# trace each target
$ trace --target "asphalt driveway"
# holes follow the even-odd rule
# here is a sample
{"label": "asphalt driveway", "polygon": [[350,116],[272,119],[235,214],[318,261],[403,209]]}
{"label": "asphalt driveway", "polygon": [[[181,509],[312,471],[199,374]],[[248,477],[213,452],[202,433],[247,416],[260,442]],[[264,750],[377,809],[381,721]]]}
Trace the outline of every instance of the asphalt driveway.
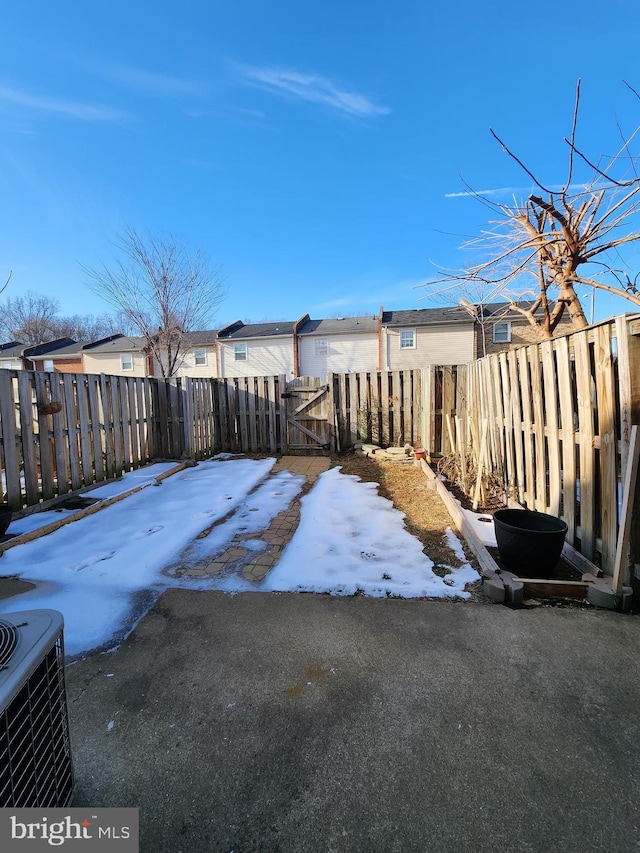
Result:
{"label": "asphalt driveway", "polygon": [[68,667],[69,708],[77,782],[75,805],[140,807],[141,851],[270,851],[288,853],[444,851],[629,851],[639,849],[640,666],[638,618],[606,612],[544,608],[516,611],[500,606],[408,600],[384,600],[296,594],[237,594],[172,590],[165,593],[117,652],[88,658]]}

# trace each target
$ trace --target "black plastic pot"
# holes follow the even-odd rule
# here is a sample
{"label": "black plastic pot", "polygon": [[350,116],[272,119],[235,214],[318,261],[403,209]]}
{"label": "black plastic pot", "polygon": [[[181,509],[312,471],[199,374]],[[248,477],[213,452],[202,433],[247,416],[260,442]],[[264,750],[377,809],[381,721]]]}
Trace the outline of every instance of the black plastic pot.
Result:
{"label": "black plastic pot", "polygon": [[504,509],[494,513],[494,525],[497,544],[501,560],[507,569],[524,577],[548,577],[553,571],[560,557],[568,528],[565,522],[554,516],[530,510]]}
{"label": "black plastic pot", "polygon": [[4,504],[0,504],[0,536],[4,536],[11,522],[12,516],[12,510],[8,505]]}

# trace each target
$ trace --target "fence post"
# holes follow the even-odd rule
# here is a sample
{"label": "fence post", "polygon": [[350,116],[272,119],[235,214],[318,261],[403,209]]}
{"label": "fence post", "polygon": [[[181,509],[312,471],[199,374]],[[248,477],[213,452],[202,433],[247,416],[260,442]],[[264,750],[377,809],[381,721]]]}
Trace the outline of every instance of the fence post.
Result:
{"label": "fence post", "polygon": [[421,382],[421,400],[420,425],[420,438],[422,446],[429,452],[433,452],[436,450],[435,445],[435,365],[430,365],[426,368],[422,368],[420,372]]}
{"label": "fence post", "polygon": [[194,388],[194,383],[193,379],[185,376],[183,385],[181,389],[181,401],[183,424],[183,432],[184,452],[191,458],[195,458],[194,443],[195,417],[195,412],[193,404]]}
{"label": "fence post", "polygon": [[330,439],[330,453],[340,452],[341,444],[340,429],[336,404],[335,383],[335,375],[332,373],[326,373],[326,381],[328,390],[327,405],[327,427]]}

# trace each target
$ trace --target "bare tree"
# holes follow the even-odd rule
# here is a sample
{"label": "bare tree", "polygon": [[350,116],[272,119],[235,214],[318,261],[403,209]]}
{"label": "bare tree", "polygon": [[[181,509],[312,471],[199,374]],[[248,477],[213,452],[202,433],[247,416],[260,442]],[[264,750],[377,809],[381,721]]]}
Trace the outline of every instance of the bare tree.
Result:
{"label": "bare tree", "polygon": [[[510,309],[525,315],[541,339],[550,339],[566,310],[575,328],[584,328],[588,323],[576,288],[587,286],[623,297],[640,307],[640,290],[625,267],[620,248],[640,240],[635,218],[640,208],[640,178],[636,169],[638,158],[632,154],[630,147],[640,128],[627,137],[623,135],[618,151],[610,156],[601,156],[597,164],[586,157],[575,144],[581,85],[578,80],[571,133],[565,140],[568,152],[566,178],[559,188],[545,186],[491,129],[492,135],[533,182],[533,190],[525,201],[514,200],[510,205],[498,203],[479,193],[469,192],[498,215],[479,236],[466,241],[462,247],[480,253],[481,260],[456,271],[445,273],[424,285],[433,290],[435,286],[446,290],[457,285],[466,293],[479,292],[508,300]],[[587,182],[577,182],[575,173],[578,165],[589,170]]]}
{"label": "bare tree", "polygon": [[93,341],[123,331],[116,317],[108,314],[96,317],[92,315],[76,315],[56,318],[53,323],[56,338],[63,337],[69,337],[79,341]]}
{"label": "bare tree", "polygon": [[0,340],[13,339],[27,345],[34,345],[48,342],[57,338],[68,337],[80,341],[94,340],[123,330],[122,325],[117,317],[106,314],[100,317],[89,315],[58,316],[59,302],[51,297],[33,292],[28,292],[21,296],[9,299],[0,308]]}
{"label": "bare tree", "polygon": [[90,280],[90,288],[118,310],[145,341],[148,351],[154,358],[164,376],[170,377],[177,371],[187,348],[187,333],[204,328],[213,321],[217,310],[225,295],[220,268],[211,266],[208,260],[199,251],[190,256],[185,245],[172,236],[164,237],[144,236],[129,226],[115,242],[123,256],[110,268],[105,265],[99,268],[82,267]]}
{"label": "bare tree", "polygon": [[32,292],[28,292],[23,295],[6,301],[2,307],[0,314],[0,329],[3,338],[9,338],[30,345],[47,342],[58,337],[55,327],[56,315],[59,309],[59,303],[55,299]]}

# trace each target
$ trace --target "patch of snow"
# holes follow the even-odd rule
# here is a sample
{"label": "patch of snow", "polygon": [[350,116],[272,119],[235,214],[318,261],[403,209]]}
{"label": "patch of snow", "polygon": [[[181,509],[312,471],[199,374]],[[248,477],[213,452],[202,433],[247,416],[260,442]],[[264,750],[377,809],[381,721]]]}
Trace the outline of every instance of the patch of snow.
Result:
{"label": "patch of snow", "polygon": [[16,546],[3,554],[3,574],[16,576],[36,583],[35,589],[0,602],[0,612],[53,607],[63,613],[65,624],[65,648],[69,656],[100,647],[116,638],[125,637],[161,591],[172,583],[161,575],[162,569],[201,532],[241,503],[248,493],[267,476],[275,459],[262,460],[239,459],[232,462],[209,461],[166,478],[158,488],[146,489],[36,540]]}
{"label": "patch of snow", "polygon": [[320,475],[314,487],[301,501],[301,520],[297,530],[278,563],[265,579],[261,589],[276,591],[303,591],[350,595],[360,592],[370,596],[429,597],[469,597],[464,588],[467,572],[461,572],[459,584],[456,573],[452,572],[453,583],[446,583],[432,571],[433,561],[423,553],[422,544],[403,527],[404,514],[394,508],[392,503],[378,495],[376,484],[362,482],[358,477],[341,474],[339,468],[333,468]]}
{"label": "patch of snow", "polygon": [[[51,607],[62,612],[65,622],[65,649],[71,657],[97,649],[115,650],[166,588],[217,589],[232,594],[245,591],[313,591],[349,595],[358,592],[377,597],[469,597],[464,586],[478,577],[467,563],[443,579],[432,573],[433,563],[423,552],[421,543],[403,527],[403,515],[376,492],[376,484],[365,483],[334,468],[321,475],[310,492],[301,501],[301,524],[275,567],[260,584],[244,579],[238,572],[209,577],[171,577],[169,568],[211,561],[233,542],[247,551],[248,558],[267,549],[260,535],[300,492],[305,478],[283,471],[268,477],[276,459],[254,460],[225,455],[186,469],[164,480],[158,488],[146,488],[37,540],[12,547],[3,555],[2,572],[36,583],[32,591],[0,601],[0,612]],[[110,497],[116,487],[125,492],[141,482],[154,483],[156,476],[174,465],[166,463],[143,472],[132,472],[117,482],[91,491],[91,496]],[[201,532],[210,529],[208,535],[197,539]]]}

